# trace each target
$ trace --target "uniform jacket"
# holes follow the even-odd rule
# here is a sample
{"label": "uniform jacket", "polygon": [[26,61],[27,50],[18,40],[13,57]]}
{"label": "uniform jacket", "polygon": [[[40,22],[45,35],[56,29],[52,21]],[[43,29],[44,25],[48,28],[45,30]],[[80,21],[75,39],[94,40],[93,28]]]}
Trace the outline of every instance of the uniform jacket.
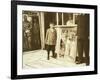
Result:
{"label": "uniform jacket", "polygon": [[47,45],[56,45],[57,34],[55,28],[54,31],[51,31],[51,29],[48,29],[46,33],[46,40],[45,40]]}

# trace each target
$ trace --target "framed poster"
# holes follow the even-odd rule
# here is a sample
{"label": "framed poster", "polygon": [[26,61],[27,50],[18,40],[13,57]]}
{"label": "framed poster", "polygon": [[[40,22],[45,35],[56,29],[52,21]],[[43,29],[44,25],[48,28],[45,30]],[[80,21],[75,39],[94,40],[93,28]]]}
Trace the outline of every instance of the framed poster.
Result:
{"label": "framed poster", "polygon": [[97,6],[95,5],[89,5],[71,4],[53,3],[41,2],[21,1],[11,1],[11,77],[12,79],[31,78],[54,77],[63,76],[84,75],[93,74],[97,74]]}

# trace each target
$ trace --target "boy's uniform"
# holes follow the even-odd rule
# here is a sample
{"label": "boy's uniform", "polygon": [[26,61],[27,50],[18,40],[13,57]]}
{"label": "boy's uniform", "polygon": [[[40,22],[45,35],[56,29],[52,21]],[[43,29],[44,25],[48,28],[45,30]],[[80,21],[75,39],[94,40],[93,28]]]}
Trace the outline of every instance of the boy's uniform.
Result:
{"label": "boy's uniform", "polygon": [[48,54],[48,58],[47,58],[49,61],[50,51],[52,51],[53,55],[51,56],[55,57],[55,47],[57,38],[57,34],[55,29],[51,30],[52,29],[48,29],[46,33],[46,47]]}

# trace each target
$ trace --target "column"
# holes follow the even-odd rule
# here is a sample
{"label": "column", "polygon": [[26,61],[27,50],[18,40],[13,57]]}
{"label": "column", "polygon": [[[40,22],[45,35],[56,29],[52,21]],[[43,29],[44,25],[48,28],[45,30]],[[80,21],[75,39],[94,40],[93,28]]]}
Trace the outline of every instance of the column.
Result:
{"label": "column", "polygon": [[[61,29],[60,30],[59,26],[56,26],[59,28],[56,28],[57,34],[57,38],[56,47],[56,51],[54,51],[58,54],[59,54],[60,48],[60,41]],[[59,15],[58,14],[60,13],[56,13],[56,18],[57,24],[55,25],[59,25]]]}
{"label": "column", "polygon": [[75,14],[73,12],[73,24],[75,24]]}
{"label": "column", "polygon": [[43,49],[45,46],[45,35],[44,37],[45,33],[44,22],[44,12],[40,12],[40,20],[39,18],[40,22],[40,31],[41,43],[41,48]]}

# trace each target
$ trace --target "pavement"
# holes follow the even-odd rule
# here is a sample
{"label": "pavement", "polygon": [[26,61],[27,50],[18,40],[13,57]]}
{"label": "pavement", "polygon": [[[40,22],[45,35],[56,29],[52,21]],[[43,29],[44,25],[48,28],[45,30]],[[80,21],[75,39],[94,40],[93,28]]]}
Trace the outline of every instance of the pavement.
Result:
{"label": "pavement", "polygon": [[[45,50],[37,50],[33,51],[23,52],[23,68],[25,69],[36,68],[34,69],[48,68],[56,68],[65,67],[63,68],[68,67],[74,67],[81,66],[79,67],[83,66],[87,66],[86,65],[85,63],[80,64],[76,64],[75,61],[73,61],[71,57],[66,55],[63,57],[59,57],[58,55],[56,59],[51,57],[50,58],[50,60],[47,60],[47,51]],[[50,53],[50,57],[51,55],[52,57],[52,53]]]}

